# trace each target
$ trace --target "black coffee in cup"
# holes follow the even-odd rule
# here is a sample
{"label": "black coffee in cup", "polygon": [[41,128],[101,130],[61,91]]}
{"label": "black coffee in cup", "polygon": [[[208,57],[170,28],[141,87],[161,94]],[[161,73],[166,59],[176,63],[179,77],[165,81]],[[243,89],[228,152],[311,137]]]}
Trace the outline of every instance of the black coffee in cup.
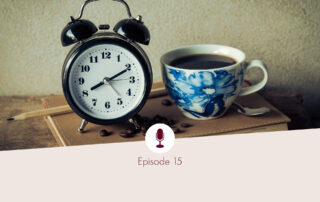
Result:
{"label": "black coffee in cup", "polygon": [[213,69],[220,68],[233,65],[233,64],[237,64],[235,60],[231,58],[219,55],[207,54],[195,54],[197,55],[193,55],[181,57],[176,59],[172,61],[169,65],[185,69]]}

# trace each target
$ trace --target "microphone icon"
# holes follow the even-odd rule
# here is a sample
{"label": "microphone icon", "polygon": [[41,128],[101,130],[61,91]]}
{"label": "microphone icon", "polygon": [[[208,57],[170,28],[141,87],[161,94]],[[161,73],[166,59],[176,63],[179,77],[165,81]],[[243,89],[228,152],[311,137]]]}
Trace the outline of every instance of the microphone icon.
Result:
{"label": "microphone icon", "polygon": [[156,134],[156,138],[158,142],[159,140],[159,144],[155,146],[158,148],[162,148],[165,146],[161,144],[161,141],[165,140],[164,139],[164,134],[162,129],[158,129]]}

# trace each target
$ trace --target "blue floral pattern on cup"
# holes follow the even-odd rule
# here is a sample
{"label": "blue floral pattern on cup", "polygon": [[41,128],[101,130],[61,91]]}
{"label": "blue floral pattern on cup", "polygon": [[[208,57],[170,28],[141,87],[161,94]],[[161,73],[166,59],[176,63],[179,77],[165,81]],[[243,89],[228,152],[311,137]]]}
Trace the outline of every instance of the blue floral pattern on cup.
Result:
{"label": "blue floral pattern on cup", "polygon": [[210,117],[218,117],[223,115],[226,110],[233,101],[239,91],[239,85],[242,85],[244,74],[244,69],[242,66],[237,73],[235,69],[231,70],[224,70],[220,69],[214,70],[192,71],[182,70],[171,68],[164,70],[164,74],[165,82],[168,92],[177,105],[186,115],[188,114],[196,119],[206,119]]}

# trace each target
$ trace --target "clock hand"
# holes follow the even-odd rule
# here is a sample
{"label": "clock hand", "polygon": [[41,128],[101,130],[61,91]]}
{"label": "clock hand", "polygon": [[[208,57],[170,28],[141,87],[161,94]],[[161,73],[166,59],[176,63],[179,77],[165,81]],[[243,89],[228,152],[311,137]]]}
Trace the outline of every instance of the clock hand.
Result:
{"label": "clock hand", "polygon": [[130,67],[126,68],[125,70],[123,70],[120,72],[109,78],[109,82],[110,81],[114,79],[123,74],[129,70],[130,70]]}
{"label": "clock hand", "polygon": [[115,89],[110,83],[110,81],[109,83],[110,79],[106,78],[102,81],[106,84],[109,85],[112,89],[118,96],[119,97],[121,97],[117,91]]}
{"label": "clock hand", "polygon": [[115,88],[111,85],[109,81],[111,80],[107,77],[102,80],[104,81],[102,81],[91,88],[91,90],[94,90],[99,87],[105,84],[110,86],[115,93],[120,97],[119,93],[115,90]]}
{"label": "clock hand", "polygon": [[129,70],[130,70],[130,67],[126,68],[125,70],[123,70],[120,72],[109,78],[108,77],[104,78],[104,80],[92,87],[91,86],[91,90],[95,90],[97,88],[105,84],[105,79],[108,83],[109,85],[109,81],[111,81],[116,78],[123,74]]}
{"label": "clock hand", "polygon": [[129,80],[131,78],[125,78],[123,79],[113,79],[112,82],[116,81],[120,81]]}
{"label": "clock hand", "polygon": [[105,84],[102,80],[101,82],[92,87],[91,86],[91,90],[94,90],[99,87]]}
{"label": "clock hand", "polygon": [[91,90],[94,90],[99,87],[105,84],[109,84],[110,79],[107,77],[106,77],[102,80],[104,81],[99,82],[99,83],[92,87],[91,86]]}

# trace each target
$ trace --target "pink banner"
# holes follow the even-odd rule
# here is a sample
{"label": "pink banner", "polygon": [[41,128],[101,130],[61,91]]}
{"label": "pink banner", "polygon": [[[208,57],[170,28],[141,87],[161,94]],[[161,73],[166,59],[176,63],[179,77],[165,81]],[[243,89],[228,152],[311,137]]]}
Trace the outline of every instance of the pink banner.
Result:
{"label": "pink banner", "polygon": [[300,201],[320,201],[320,165],[319,161],[320,151],[320,129],[315,130],[309,130],[263,133],[235,135],[226,135],[195,138],[176,139],[173,147],[168,153],[160,154],[154,153],[148,149],[144,142],[120,143],[73,147],[11,151],[0,152],[0,195],[1,201],[42,201],[168,201],[269,201]]}

